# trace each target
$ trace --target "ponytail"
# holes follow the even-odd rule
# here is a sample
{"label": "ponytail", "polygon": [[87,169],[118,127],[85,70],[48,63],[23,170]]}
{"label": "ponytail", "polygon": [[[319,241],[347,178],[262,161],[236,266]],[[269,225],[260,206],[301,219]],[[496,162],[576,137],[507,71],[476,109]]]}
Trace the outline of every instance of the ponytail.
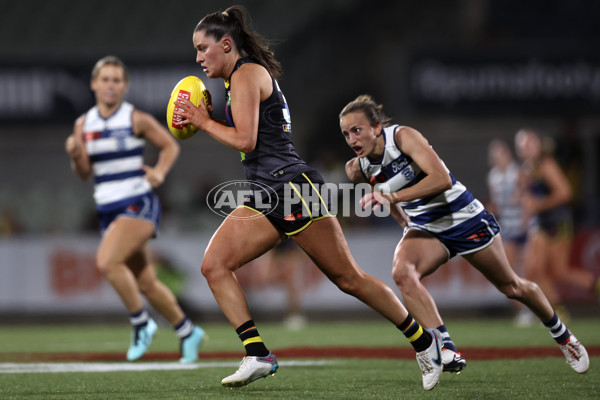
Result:
{"label": "ponytail", "polygon": [[269,47],[269,42],[256,32],[253,31],[247,24],[248,14],[242,6],[236,5],[228,8],[223,12],[215,12],[204,17],[197,25],[194,32],[203,31],[207,36],[211,36],[218,41],[222,39],[226,35],[230,37],[242,55],[246,55],[253,59],[265,67],[276,80],[281,76],[282,72],[281,64],[275,59],[273,51]]}

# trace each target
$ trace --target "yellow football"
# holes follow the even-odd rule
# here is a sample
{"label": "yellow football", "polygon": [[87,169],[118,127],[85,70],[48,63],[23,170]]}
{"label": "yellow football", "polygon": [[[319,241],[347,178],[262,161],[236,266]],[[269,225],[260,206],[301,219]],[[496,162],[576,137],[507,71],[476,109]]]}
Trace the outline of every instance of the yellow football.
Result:
{"label": "yellow football", "polygon": [[182,117],[173,113],[176,111],[182,111],[182,109],[174,104],[177,100],[186,99],[190,100],[195,106],[199,105],[202,100],[207,108],[211,105],[211,99],[210,94],[201,79],[195,76],[188,76],[179,81],[175,86],[171,94],[167,108],[166,118],[168,127],[173,136],[181,140],[187,139],[193,136],[196,132],[198,128],[190,124],[181,124]]}

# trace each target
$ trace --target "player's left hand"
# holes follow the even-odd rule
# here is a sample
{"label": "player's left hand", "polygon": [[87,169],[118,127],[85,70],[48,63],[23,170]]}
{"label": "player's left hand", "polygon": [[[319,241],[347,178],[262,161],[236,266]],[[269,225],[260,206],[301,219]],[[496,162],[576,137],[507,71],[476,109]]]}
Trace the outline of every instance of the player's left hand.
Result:
{"label": "player's left hand", "polygon": [[[184,99],[173,102],[177,106],[175,109],[174,114],[182,117],[183,119],[180,124],[184,125],[191,124],[199,129],[204,130],[205,123],[211,120],[210,114],[214,110],[210,104],[208,110],[202,100],[197,108],[190,100]],[[179,112],[178,108],[184,110]]]}
{"label": "player's left hand", "polygon": [[368,193],[362,197],[361,201],[361,205],[363,209],[371,208],[374,212],[378,207],[385,208],[389,209],[392,202],[392,200],[389,194],[385,194],[381,192],[377,191],[372,191],[374,192]]}
{"label": "player's left hand", "polygon": [[157,170],[158,169],[146,165],[142,165],[142,169],[145,173],[145,179],[151,184],[153,188],[157,188],[159,186],[163,183],[165,179],[165,175],[161,172]]}

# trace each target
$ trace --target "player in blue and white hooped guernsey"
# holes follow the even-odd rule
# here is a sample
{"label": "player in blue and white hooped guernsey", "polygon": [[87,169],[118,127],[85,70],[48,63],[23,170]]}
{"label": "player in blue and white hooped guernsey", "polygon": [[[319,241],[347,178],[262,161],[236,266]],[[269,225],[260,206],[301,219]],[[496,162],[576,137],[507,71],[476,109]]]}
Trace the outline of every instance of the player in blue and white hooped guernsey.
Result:
{"label": "player in blue and white hooped guernsey", "polygon": [[382,112],[382,108],[369,95],[363,95],[346,105],[340,113],[340,127],[347,143],[357,155],[346,164],[347,175],[354,182],[370,182],[376,189],[362,198],[361,203],[364,208],[389,207],[392,214],[406,230],[395,251],[393,262],[393,277],[401,292],[408,309],[425,328],[439,328],[444,339],[443,359],[447,370],[458,373],[464,366],[464,360],[451,341],[433,298],[421,282],[422,278],[434,272],[452,256],[461,255],[478,270],[505,295],[526,305],[540,318],[560,347],[570,366],[579,374],[589,369],[589,358],[585,349],[560,320],[539,285],[517,276],[506,258],[499,227],[494,218],[472,194],[453,176],[422,134],[410,127],[396,125],[388,126],[389,118]]}
{"label": "player in blue and white hooped guernsey", "polygon": [[[71,159],[71,167],[82,180],[94,177],[94,195],[102,236],[96,259],[98,269],[118,293],[129,313],[132,326],[131,344],[126,357],[131,361],[138,359],[145,354],[157,329],[157,325],[145,310],[142,295],[172,325],[181,342],[182,362],[194,362],[198,357],[198,350],[204,335],[203,330],[193,325],[179,306],[174,295],[156,276],[148,241],[157,234],[161,211],[159,200],[153,189],[161,185],[179,155],[179,146],[172,136],[151,115],[136,109],[129,103],[122,101],[129,84],[126,66],[115,56],[107,56],[98,61],[92,71],[91,88],[95,95],[96,105],[76,120],[73,133],[66,139],[65,148]],[[156,166],[148,166],[143,164],[143,150],[147,140],[161,151]]]}
{"label": "player in blue and white hooped guernsey", "polygon": [[[502,228],[502,239],[506,255],[511,266],[517,271],[527,276],[523,267],[523,255],[527,236],[525,219],[521,204],[520,177],[520,168],[507,141],[500,139],[492,139],[488,145],[488,160],[490,167],[487,176],[488,198],[486,209],[494,214]],[[523,327],[536,323],[536,316],[519,303],[513,302],[516,313],[516,324]],[[549,295],[544,289],[544,294]]]}

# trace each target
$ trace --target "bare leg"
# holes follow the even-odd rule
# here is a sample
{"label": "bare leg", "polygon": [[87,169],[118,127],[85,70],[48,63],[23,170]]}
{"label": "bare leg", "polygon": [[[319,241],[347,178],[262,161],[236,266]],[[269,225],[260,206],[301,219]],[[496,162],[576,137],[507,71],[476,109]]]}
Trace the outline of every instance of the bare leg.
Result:
{"label": "bare leg", "polygon": [[151,252],[148,245],[144,245],[146,246],[127,261],[130,268],[136,275],[139,288],[152,307],[159,313],[173,326],[181,322],[185,315],[178,304],[175,296],[167,286],[157,279],[151,256]]}
{"label": "bare leg", "polygon": [[144,220],[129,218],[117,218],[110,226],[103,237],[96,256],[97,266],[100,271],[117,292],[127,309],[130,313],[138,311],[143,307],[143,302],[135,275],[127,265],[127,260],[135,253],[141,249],[153,234],[154,230],[153,224]]}
{"label": "bare leg", "polygon": [[234,273],[235,270],[263,254],[278,244],[281,240],[280,234],[267,218],[249,209],[241,207],[233,211],[216,231],[208,245],[202,263],[202,272],[206,279],[215,299],[232,326],[236,328],[252,318],[250,313],[245,295]]}
{"label": "bare leg", "polygon": [[434,328],[444,324],[434,300],[431,296],[426,287],[422,284],[421,279],[433,272],[449,258],[447,252],[438,239],[427,232],[417,229],[409,229],[395,250],[393,265],[393,277],[402,294],[405,304],[417,321],[426,328]]}
{"label": "bare leg", "polygon": [[509,264],[505,254],[500,234],[494,240],[492,244],[480,251],[470,254],[464,256],[472,265],[485,275],[487,279],[509,298],[519,300],[533,311],[543,322],[548,321],[553,317],[554,311],[550,303],[538,285],[534,282],[518,277]]}
{"label": "bare leg", "polygon": [[559,239],[554,239],[550,241],[549,252],[549,267],[556,280],[555,285],[559,282],[563,282],[580,288],[587,291],[590,291],[594,289],[595,278],[593,274],[583,269],[569,268],[572,245],[571,240]]}
{"label": "bare leg", "polygon": [[526,250],[525,259],[525,277],[529,280],[533,281],[538,284],[549,301],[551,305],[555,306],[560,304],[560,297],[555,287],[553,278],[549,275],[547,267],[549,264],[549,238],[544,234],[540,232],[534,234],[529,238]]}
{"label": "bare leg", "polygon": [[396,325],[401,324],[408,315],[407,310],[390,288],[379,280],[367,274],[359,268],[351,254],[337,218],[324,218],[313,222],[307,229],[292,237],[296,242],[309,256],[326,276],[343,291],[354,296],[369,306]]}

